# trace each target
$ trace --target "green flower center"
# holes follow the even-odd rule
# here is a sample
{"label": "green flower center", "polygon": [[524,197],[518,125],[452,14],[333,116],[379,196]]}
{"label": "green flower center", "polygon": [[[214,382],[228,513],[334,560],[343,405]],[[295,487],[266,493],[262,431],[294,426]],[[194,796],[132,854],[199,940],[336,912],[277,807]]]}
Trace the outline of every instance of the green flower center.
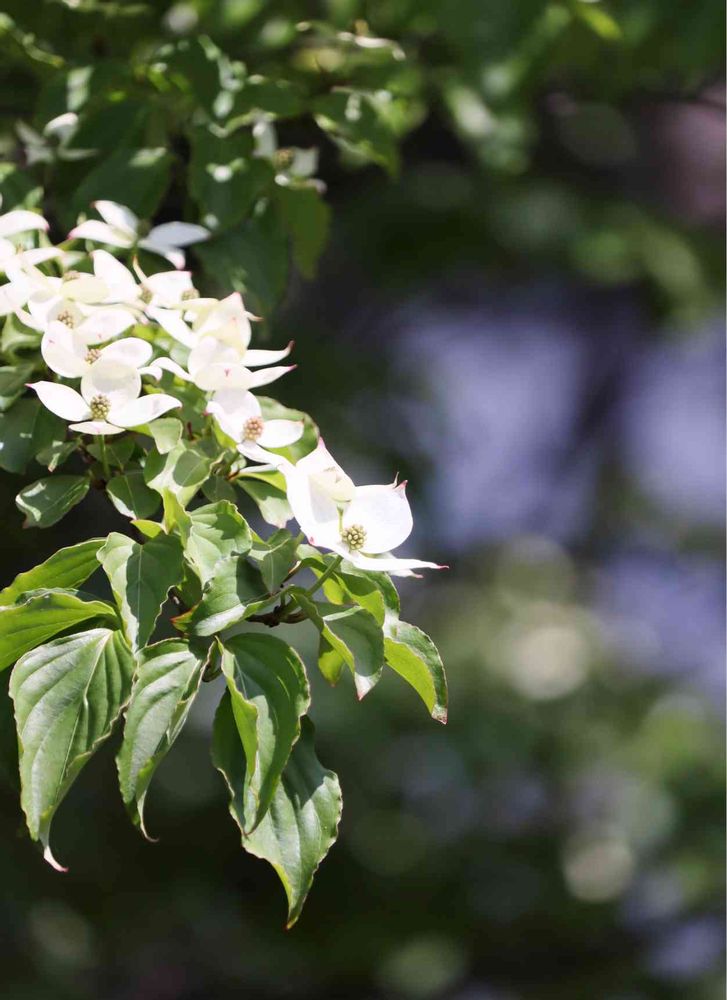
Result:
{"label": "green flower center", "polygon": [[61,323],[62,323],[72,330],[75,326],[75,319],[71,312],[67,310],[63,310],[57,315],[56,320]]}
{"label": "green flower center", "polygon": [[181,301],[187,301],[199,298],[199,291],[194,287],[186,289],[182,292],[181,297]]}
{"label": "green flower center", "polygon": [[257,441],[263,433],[264,426],[264,422],[261,417],[255,416],[247,420],[244,425],[243,430],[244,439],[246,440]]}
{"label": "green flower center", "polygon": [[273,163],[277,170],[284,170],[288,168],[292,165],[294,158],[294,153],[292,149],[286,148],[281,148],[276,151],[273,156]]}
{"label": "green flower center", "polygon": [[105,395],[97,395],[90,400],[89,406],[91,413],[92,420],[106,420],[108,416],[111,407],[110,400]]}
{"label": "green flower center", "polygon": [[341,537],[344,543],[348,546],[351,551],[359,551],[363,549],[366,541],[366,532],[363,526],[356,524],[343,529],[341,533]]}
{"label": "green flower center", "polygon": [[76,270],[68,270],[62,277],[62,281],[66,282],[77,279],[81,277],[81,273]]}
{"label": "green flower center", "polygon": [[101,351],[96,348],[89,348],[85,356],[86,363],[91,364],[95,363],[101,355]]}
{"label": "green flower center", "polygon": [[153,293],[151,289],[144,285],[141,285],[139,292],[139,297],[143,304],[148,304],[152,301]]}

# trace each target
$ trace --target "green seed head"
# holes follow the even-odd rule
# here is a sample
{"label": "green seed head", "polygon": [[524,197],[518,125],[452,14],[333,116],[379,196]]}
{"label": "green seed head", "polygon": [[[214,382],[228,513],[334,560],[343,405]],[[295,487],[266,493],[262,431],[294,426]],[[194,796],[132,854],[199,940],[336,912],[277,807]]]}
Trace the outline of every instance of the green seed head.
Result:
{"label": "green seed head", "polygon": [[89,404],[92,420],[106,420],[110,410],[110,402],[107,396],[101,395],[97,395],[91,399]]}
{"label": "green seed head", "polygon": [[366,532],[363,526],[356,524],[348,527],[342,530],[341,537],[344,543],[348,546],[351,551],[359,551],[363,549],[366,541]]}
{"label": "green seed head", "polygon": [[199,291],[194,287],[184,290],[181,295],[181,301],[187,301],[199,298]]}
{"label": "green seed head", "polygon": [[101,351],[96,348],[89,348],[85,356],[86,363],[91,364],[95,363],[101,355]]}
{"label": "green seed head", "polygon": [[77,279],[81,277],[81,273],[76,270],[68,270],[62,277],[62,281],[66,282]]}
{"label": "green seed head", "polygon": [[139,297],[143,304],[147,305],[151,302],[153,297],[153,293],[151,289],[144,285],[141,285],[139,292]]}
{"label": "green seed head", "polygon": [[294,153],[292,149],[286,148],[281,148],[276,151],[273,157],[274,166],[279,170],[286,170],[292,165],[294,157]]}
{"label": "green seed head", "polygon": [[244,440],[257,441],[263,433],[264,425],[264,420],[260,417],[256,416],[248,419],[245,423],[243,429]]}

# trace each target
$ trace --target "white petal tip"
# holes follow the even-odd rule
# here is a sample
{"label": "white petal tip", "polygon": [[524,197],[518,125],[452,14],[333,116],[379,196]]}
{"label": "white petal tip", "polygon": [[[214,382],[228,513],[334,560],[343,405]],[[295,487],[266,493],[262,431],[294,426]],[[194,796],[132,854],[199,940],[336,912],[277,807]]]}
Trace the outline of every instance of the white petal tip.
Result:
{"label": "white petal tip", "polygon": [[52,853],[49,845],[46,845],[43,852],[43,858],[49,865],[57,871],[63,873],[67,873],[68,868],[63,866],[58,862],[57,862]]}

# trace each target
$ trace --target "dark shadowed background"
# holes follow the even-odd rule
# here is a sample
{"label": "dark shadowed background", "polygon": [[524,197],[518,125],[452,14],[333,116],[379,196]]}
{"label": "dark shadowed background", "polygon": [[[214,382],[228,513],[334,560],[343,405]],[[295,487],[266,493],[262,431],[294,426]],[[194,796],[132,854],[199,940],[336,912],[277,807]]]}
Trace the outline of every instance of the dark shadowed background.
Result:
{"label": "dark shadowed background", "polygon": [[[343,159],[310,119],[292,114],[280,123],[281,142],[322,147],[319,173],[333,209],[329,241],[312,280],[292,270],[286,292],[273,309],[269,285],[287,287],[262,242],[243,282],[270,322],[264,332],[271,345],[295,339],[298,370],[280,383],[277,397],[314,414],[329,447],[359,483],[408,478],[417,527],[405,554],[437,559],[452,567],[402,587],[407,618],[427,630],[442,651],[450,682],[450,723],[435,725],[407,686],[390,674],[361,705],[349,684],[332,691],[311,671],[319,758],[339,773],[345,797],[341,837],[318,875],[301,921],[283,932],[284,898],[273,871],[243,853],[207,750],[215,698],[207,690],[151,788],[148,828],[160,838],[147,845],[127,821],[117,790],[112,745],[83,772],[55,819],[56,854],[71,868],[61,876],[46,866],[25,832],[11,769],[4,773],[0,851],[1,994],[10,1000],[228,1000],[230,997],[370,1000],[717,1000],[722,997],[724,537],[723,10],[713,1],[199,0],[170,6],[82,2],[4,3],[0,166],[4,204],[39,204],[60,238],[79,210],[72,200],[88,169],[99,170],[119,150],[168,143],[175,159],[153,210],[156,218],[200,219],[205,209],[186,196],[184,131],[195,113],[179,97],[180,119],[168,140],[154,123],[125,127],[119,107],[144,118],[147,106],[130,84],[94,84],[160,41],[208,35],[250,72],[298,74],[306,84],[306,55],[294,54],[295,23],[317,17],[333,27],[399,41],[408,57],[395,70],[336,63],[336,46],[321,47],[316,71],[347,84],[358,72],[386,105],[402,167],[392,177],[349,149]],[[124,526],[98,496],[45,532],[21,531],[18,488],[41,474],[1,475],[3,584],[62,545]],[[44,123],[68,109],[83,115],[97,149],[89,160],[32,158],[26,125],[42,136]],[[315,659],[315,635],[295,627]]]}

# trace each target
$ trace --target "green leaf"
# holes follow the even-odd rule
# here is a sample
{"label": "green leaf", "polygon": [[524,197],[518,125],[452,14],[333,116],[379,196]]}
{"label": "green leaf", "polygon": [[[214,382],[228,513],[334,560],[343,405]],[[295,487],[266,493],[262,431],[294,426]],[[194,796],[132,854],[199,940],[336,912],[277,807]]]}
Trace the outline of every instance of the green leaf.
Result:
{"label": "green leaf", "polygon": [[335,684],[340,678],[342,666],[347,664],[353,675],[358,698],[362,699],[376,685],[382,674],[384,663],[384,639],[381,627],[373,616],[360,606],[344,607],[315,601],[299,588],[293,588],[290,593],[320,631],[319,667],[329,683]]}
{"label": "green leaf", "polygon": [[94,442],[86,445],[86,450],[95,457],[97,461],[106,461],[113,467],[123,469],[131,457],[136,446],[133,436],[128,434],[105,438],[102,446]]}
{"label": "green leaf", "polygon": [[[347,563],[343,563],[323,584],[324,594],[331,603],[339,605],[358,604],[370,613],[387,635],[398,620],[399,610],[399,601],[397,591],[390,579],[386,574],[360,570]],[[334,557],[330,555],[325,556],[312,546],[306,544],[298,546],[298,554],[303,566],[311,568],[318,577],[327,569]]]}
{"label": "green leaf", "polygon": [[301,734],[294,746],[267,813],[254,831],[246,836],[244,831],[250,826],[244,794],[246,774],[246,765],[228,691],[223,698],[215,717],[213,736],[213,762],[224,776],[231,798],[230,811],[242,832],[242,846],[253,855],[269,862],[280,877],[288,899],[288,927],[292,926],[298,918],[317,869],[335,841],[342,810],[342,799],[337,775],[323,768],[316,756],[313,743],[314,731],[312,723],[305,715],[301,721]]}
{"label": "green leaf", "polygon": [[33,366],[29,364],[20,364],[13,366],[0,366],[0,411],[4,412],[11,407],[16,400],[24,393],[26,384],[33,373]]}
{"label": "green leaf", "polygon": [[185,556],[196,571],[203,585],[211,579],[217,566],[220,561],[233,555],[244,555],[250,550],[252,543],[252,535],[246,521],[233,505],[226,500],[196,508],[189,516],[189,530],[183,535]]}
{"label": "green leaf", "polygon": [[283,480],[281,474],[276,472],[266,473],[257,473],[253,475],[245,470],[243,474],[234,481],[256,503],[264,520],[275,527],[282,528],[292,517],[292,511],[288,502]]}
{"label": "green leaf", "polygon": [[208,478],[214,458],[199,446],[181,442],[166,454],[151,452],[147,459],[144,474],[148,486],[163,495],[163,490],[168,490],[174,494],[182,506],[186,507],[204,481]]}
{"label": "green leaf", "polygon": [[229,556],[217,564],[213,578],[206,584],[200,603],[191,611],[174,619],[175,626],[195,636],[205,637],[217,634],[246,619],[271,601],[259,571],[243,557]]}
{"label": "green leaf", "polygon": [[277,214],[272,207],[263,205],[262,210],[255,212],[251,218],[207,242],[198,244],[195,249],[197,255],[202,261],[206,272],[220,287],[241,292],[249,301],[253,311],[261,315],[269,315],[285,292],[288,274],[288,253],[286,237],[280,226]]}
{"label": "green leaf", "polygon": [[272,636],[250,633],[227,640],[222,647],[222,669],[227,681],[233,714],[246,760],[246,774],[243,791],[247,821],[246,833],[250,833],[261,820],[268,808],[283,769],[300,734],[300,719],[310,704],[310,693],[304,666],[297,653],[283,641]]}
{"label": "green leaf", "polygon": [[253,140],[249,131],[237,132],[231,135],[219,135],[213,127],[199,126],[191,132],[191,155],[189,167],[189,190],[201,209],[200,222],[214,230],[226,230],[240,222],[248,216],[257,200],[273,182],[273,171],[265,160],[253,156]]}
{"label": "green leaf", "polygon": [[291,239],[293,258],[302,275],[309,279],[315,277],[318,261],[329,236],[331,211],[315,185],[300,185],[276,186],[275,191],[283,222]]}
{"label": "green leaf", "polygon": [[133,659],[119,631],[99,628],[55,640],[25,654],[17,663],[11,677],[10,692],[14,705],[18,737],[22,793],[21,802],[31,836],[43,842],[45,859],[59,869],[49,847],[50,826],[55,811],[82,767],[109,734],[129,694],[133,669]]}
{"label": "green leaf", "polygon": [[202,491],[204,495],[209,501],[214,502],[224,500],[234,504],[236,499],[236,494],[233,486],[223,475],[213,475],[202,484]]}
{"label": "green leaf", "polygon": [[268,78],[256,74],[246,79],[243,86],[235,96],[231,117],[235,119],[248,116],[252,112],[261,112],[274,117],[296,117],[305,111],[304,94],[298,85],[288,80]]}
{"label": "green leaf", "polygon": [[160,506],[160,495],[145,484],[143,471],[136,469],[122,475],[111,478],[107,485],[106,490],[113,505],[122,515],[131,518],[145,519],[151,516]]}
{"label": "green leaf", "polygon": [[141,545],[124,535],[115,532],[110,534],[98,553],[98,557],[109,580],[121,613],[127,637],[133,650],[138,650],[146,644],[152,633],[162,606],[166,600],[169,589],[182,579],[182,547],[178,538],[164,534],[160,534]]}
{"label": "green leaf", "polygon": [[41,449],[35,456],[39,464],[46,466],[51,473],[64,464],[77,448],[77,441],[73,440],[67,441],[56,440],[49,445]]}
{"label": "green leaf", "polygon": [[394,638],[385,638],[385,650],[386,662],[409,683],[420,696],[433,718],[439,722],[447,723],[447,683],[441,658],[432,640],[416,626],[400,621],[396,627]]}
{"label": "green leaf", "polygon": [[12,473],[21,473],[36,453],[46,448],[57,438],[65,438],[65,422],[43,407],[37,399],[21,399],[6,412],[0,414],[0,468]]}
{"label": "green leaf", "polygon": [[266,541],[255,535],[250,553],[250,557],[260,565],[260,571],[268,593],[272,593],[282,582],[295,562],[298,543],[298,538],[291,535],[289,531],[282,529],[274,532]]}
{"label": "green leaf", "polygon": [[180,442],[183,431],[183,427],[182,423],[179,419],[162,417],[155,420],[148,426],[148,433],[153,439],[157,449],[160,454],[167,454],[175,448]]}
{"label": "green leaf", "polygon": [[204,666],[204,656],[197,656],[183,640],[168,639],[142,649],[137,658],[137,668],[125,721],[123,742],[117,757],[117,767],[122,798],[134,823],[148,836],[144,823],[143,810],[147,791],[156,770],[180,733],[199,688]]}
{"label": "green leaf", "polygon": [[68,511],[85,497],[89,487],[89,480],[85,476],[67,475],[56,475],[36,481],[25,488],[16,496],[16,505],[26,516],[23,527],[48,527],[58,522]]}
{"label": "green leaf", "polygon": [[0,608],[0,670],[4,669],[15,661],[20,655],[79,623],[100,618],[113,625],[117,623],[116,610],[110,605],[73,590],[44,589],[29,592],[20,603]]}
{"label": "green leaf", "polygon": [[130,148],[116,149],[87,174],[75,190],[71,202],[72,211],[77,214],[88,210],[88,206],[100,199],[116,200],[129,207],[142,218],[150,218],[157,208],[168,186],[172,156],[165,148]]}
{"label": "green leaf", "polygon": [[316,99],[313,106],[315,122],[343,148],[361,158],[380,164],[393,176],[399,170],[399,155],[395,137],[374,100],[366,94],[346,88],[339,88]]}
{"label": "green leaf", "polygon": [[94,538],[60,549],[41,564],[19,574],[10,585],[0,591],[0,606],[12,605],[26,592],[43,588],[75,588],[85,582],[99,567],[96,554],[104,542],[103,538]]}

